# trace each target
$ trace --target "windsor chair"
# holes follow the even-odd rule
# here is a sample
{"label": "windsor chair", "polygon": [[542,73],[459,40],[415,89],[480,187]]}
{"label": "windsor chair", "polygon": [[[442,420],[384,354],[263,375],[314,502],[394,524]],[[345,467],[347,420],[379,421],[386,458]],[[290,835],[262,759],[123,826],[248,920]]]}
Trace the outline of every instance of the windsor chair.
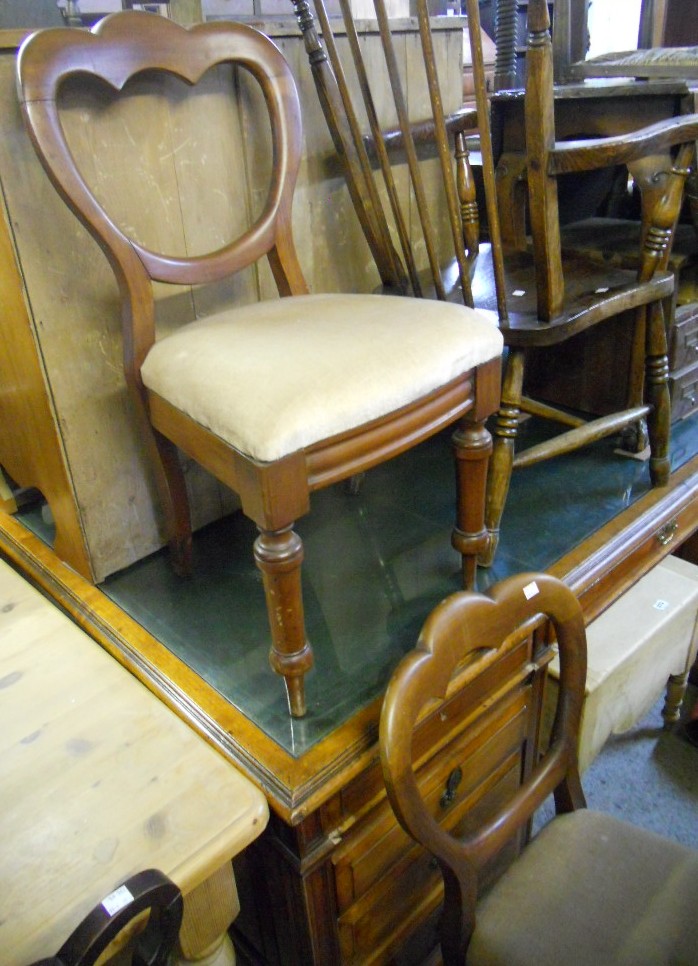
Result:
{"label": "windsor chair", "polygon": [[[669,404],[665,318],[671,307],[674,279],[665,268],[693,141],[698,130],[697,117],[675,118],[626,135],[566,143],[555,139],[550,24],[546,0],[531,0],[528,5],[525,184],[530,220],[530,247],[524,251],[504,249],[501,239],[497,184],[481,44],[478,3],[467,1],[477,112],[446,112],[426,0],[417,2],[420,61],[409,61],[409,84],[399,67],[395,32],[383,0],[374,1],[386,69],[369,74],[348,0],[340,0],[341,26],[332,23],[323,0],[315,0],[314,7],[323,38],[319,39],[309,2],[298,0],[294,3],[318,94],[359,217],[386,289],[410,290],[415,295],[458,300],[497,312],[507,354],[488,482],[487,511],[488,547],[479,558],[486,565],[493,562],[513,467],[524,467],[648,421],[651,483],[664,486],[669,476]],[[529,350],[556,346],[624,312],[640,352],[634,352],[632,390],[623,409],[591,420],[523,396],[525,361]],[[653,184],[653,193],[638,271],[600,265],[589,257],[564,254],[560,240],[557,177],[625,163]],[[438,157],[449,230],[439,236],[431,222],[435,204],[425,204],[422,151],[430,139]],[[566,430],[541,444],[513,453],[523,411],[561,422]],[[476,128],[479,135],[488,241],[480,244],[479,205],[468,149],[468,134]],[[421,279],[414,251],[428,252],[428,281]],[[424,113],[410,116],[408,98]],[[421,83],[427,93],[421,98],[414,93]]]}

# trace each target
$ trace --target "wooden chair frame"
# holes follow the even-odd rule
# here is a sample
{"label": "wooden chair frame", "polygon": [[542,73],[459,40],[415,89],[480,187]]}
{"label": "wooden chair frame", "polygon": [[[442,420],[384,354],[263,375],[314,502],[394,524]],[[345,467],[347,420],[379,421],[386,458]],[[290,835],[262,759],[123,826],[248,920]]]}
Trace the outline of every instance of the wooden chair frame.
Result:
{"label": "wooden chair frame", "polygon": [[[381,760],[389,801],[403,829],[437,858],[443,876],[445,891],[441,936],[444,964],[463,964],[474,927],[479,875],[486,863],[521,829],[550,794],[554,794],[558,814],[586,806],[577,765],[577,739],[583,703],[586,674],[586,646],[583,615],[575,595],[562,582],[548,574],[519,574],[491,587],[486,594],[460,593],[447,598],[431,614],[423,628],[416,646],[397,666],[386,692],[380,720]],[[488,665],[510,636],[523,627],[535,625],[543,616],[552,622],[560,654],[560,693],[549,746],[519,790],[473,834],[454,837],[431,815],[422,798],[415,775],[412,754],[413,731],[425,709],[445,697],[456,668],[468,662],[470,674]]]}
{"label": "wooden chair frame", "polygon": [[[306,711],[304,676],[314,660],[305,632],[301,587],[302,541],[293,528],[294,521],[309,510],[310,492],[357,474],[400,453],[453,423],[459,423],[454,438],[457,485],[457,520],[452,542],[462,555],[465,585],[474,584],[477,555],[486,543],[483,515],[486,468],[492,442],[483,422],[496,406],[500,366],[498,358],[476,367],[429,394],[385,416],[271,462],[260,462],[231,446],[143,385],[141,367],[156,338],[152,281],[191,286],[222,279],[267,256],[281,298],[308,293],[290,230],[292,199],[301,156],[302,136],[299,100],[293,76],[281,53],[269,39],[249,26],[230,22],[197,25],[187,30],[162,17],[131,12],[109,15],[89,33],[61,29],[41,31],[24,43],[18,61],[20,100],[29,132],[46,171],[64,200],[102,247],[117,278],[122,300],[124,372],[134,400],[142,435],[149,447],[176,567],[185,574],[191,568],[191,529],[185,483],[177,451],[181,449],[239,495],[244,513],[255,522],[260,532],[254,546],[255,561],[262,573],[272,636],[271,665],[285,680],[292,715],[301,717]],[[65,79],[81,74],[96,75],[118,92],[138,72],[155,69],[195,85],[207,69],[221,63],[235,63],[254,77],[262,89],[272,126],[273,168],[267,200],[256,222],[239,238],[208,255],[192,257],[163,255],[144,247],[112,221],[76,169],[61,126],[57,98]]]}

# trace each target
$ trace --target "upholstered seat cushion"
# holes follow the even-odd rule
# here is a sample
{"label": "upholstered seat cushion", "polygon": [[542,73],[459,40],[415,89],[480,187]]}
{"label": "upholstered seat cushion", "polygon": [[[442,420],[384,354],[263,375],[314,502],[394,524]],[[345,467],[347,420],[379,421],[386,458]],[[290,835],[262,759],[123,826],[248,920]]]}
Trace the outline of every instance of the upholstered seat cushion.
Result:
{"label": "upholstered seat cushion", "polygon": [[476,927],[467,956],[468,966],[559,966],[564,963],[584,966],[676,966],[698,962],[698,852],[603,814],[584,809],[554,819],[533,841],[478,906]]}
{"label": "upholstered seat cushion", "polygon": [[280,299],[229,310],[189,324],[154,344],[141,368],[143,384],[240,451],[260,461],[271,461],[397,410],[457,378],[461,374],[501,354],[502,337],[491,314],[449,304],[406,297],[362,295],[312,295]]}

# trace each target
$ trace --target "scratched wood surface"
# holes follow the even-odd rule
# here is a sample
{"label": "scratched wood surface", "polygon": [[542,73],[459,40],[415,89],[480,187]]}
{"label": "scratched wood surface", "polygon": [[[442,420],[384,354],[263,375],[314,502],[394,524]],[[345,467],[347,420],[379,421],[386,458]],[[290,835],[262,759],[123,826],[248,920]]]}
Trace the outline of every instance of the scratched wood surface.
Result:
{"label": "scratched wood surface", "polygon": [[222,868],[229,872],[229,861],[262,832],[268,819],[268,805],[262,792],[211,747],[44,596],[4,562],[0,560],[0,686],[3,696],[0,706],[0,781],[3,791],[0,830],[4,847],[0,852],[0,947],[4,966],[17,966],[54,954],[86,914],[128,876],[151,867],[162,869],[188,896]]}

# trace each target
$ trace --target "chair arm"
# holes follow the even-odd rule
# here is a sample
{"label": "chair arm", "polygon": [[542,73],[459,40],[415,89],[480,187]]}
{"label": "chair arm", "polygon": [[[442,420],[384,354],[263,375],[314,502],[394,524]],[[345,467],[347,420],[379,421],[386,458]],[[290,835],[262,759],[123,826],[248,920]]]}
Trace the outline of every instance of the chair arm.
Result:
{"label": "chair arm", "polygon": [[[447,131],[454,136],[471,130],[474,135],[477,131],[477,115],[475,109],[465,108],[446,116],[445,121]],[[410,128],[415,145],[428,145],[436,142],[435,125],[433,119],[411,122]],[[383,139],[388,150],[393,151],[400,150],[404,145],[403,131],[398,127],[383,131]],[[376,151],[373,137],[368,135],[363,138],[368,154],[372,159],[376,159]]]}
{"label": "chair arm", "polygon": [[695,141],[698,137],[698,113],[668,119],[624,135],[556,143],[549,155],[548,171],[550,175],[587,171],[618,164],[626,164],[638,160],[647,155],[664,151],[670,147]]}

